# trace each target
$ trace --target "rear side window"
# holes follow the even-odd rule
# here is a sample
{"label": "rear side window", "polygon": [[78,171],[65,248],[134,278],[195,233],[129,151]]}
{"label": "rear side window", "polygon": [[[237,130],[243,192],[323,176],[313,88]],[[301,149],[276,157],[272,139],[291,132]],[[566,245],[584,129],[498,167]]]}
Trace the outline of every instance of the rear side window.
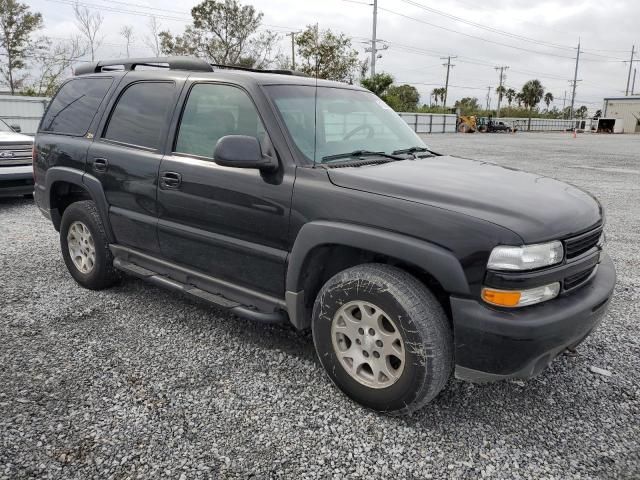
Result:
{"label": "rear side window", "polygon": [[78,78],[65,83],[52,101],[43,119],[40,130],[47,132],[79,136],[85,135],[100,105],[112,83],[112,78]]}
{"label": "rear side window", "polygon": [[121,143],[153,149],[159,149],[162,142],[162,134],[168,122],[168,114],[174,103],[175,84],[167,82],[141,82],[129,86],[120,97],[112,113],[104,135],[106,139]]}
{"label": "rear side window", "polygon": [[262,144],[266,136],[266,132],[252,101],[244,91],[236,87],[218,84],[195,84],[191,91],[184,109],[174,152],[190,155],[212,158],[216,143],[222,137],[228,135],[245,135],[255,137]]}

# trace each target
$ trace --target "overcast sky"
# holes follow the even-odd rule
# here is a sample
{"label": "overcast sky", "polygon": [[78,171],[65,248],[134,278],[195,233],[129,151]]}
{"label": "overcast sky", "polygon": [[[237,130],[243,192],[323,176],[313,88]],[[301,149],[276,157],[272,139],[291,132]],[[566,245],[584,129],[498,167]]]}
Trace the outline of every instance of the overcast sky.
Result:
{"label": "overcast sky", "polygon": [[[421,102],[428,103],[430,90],[444,84],[446,71],[440,56],[457,56],[450,77],[449,104],[464,96],[476,96],[484,106],[488,87],[492,86],[491,105],[495,108],[497,100],[493,92],[499,82],[494,66],[508,65],[506,86],[518,90],[526,80],[537,77],[556,98],[555,105],[561,108],[565,91],[570,99],[569,80],[573,78],[577,42],[581,37],[582,45],[575,107],[585,104],[593,111],[601,106],[603,97],[624,95],[632,44],[640,47],[640,2],[636,0],[573,0],[526,2],[499,0],[484,1],[464,0],[378,0],[378,38],[390,45],[377,64],[377,70],[391,73],[398,83],[412,83],[422,94]],[[283,33],[282,52],[289,54],[290,48],[289,37],[283,37],[287,31],[303,29],[306,25],[318,23],[321,29],[329,29],[349,35],[362,58],[366,57],[364,41],[372,35],[372,0],[251,0],[251,4],[264,13],[263,25],[271,30]],[[135,37],[132,55],[146,56],[151,53],[142,40],[147,33],[148,15],[156,14],[162,27],[176,33],[181,31],[190,18],[190,8],[199,1],[139,0],[82,0],[89,8],[101,10],[104,17],[103,33],[105,37],[99,56],[107,59],[124,54],[124,41],[118,33],[122,25],[134,25]],[[43,14],[45,25],[44,34],[61,39],[75,32],[71,5],[69,0],[29,0],[29,6]],[[636,91],[640,91],[640,71],[636,81]],[[640,61],[634,64],[640,69]]]}

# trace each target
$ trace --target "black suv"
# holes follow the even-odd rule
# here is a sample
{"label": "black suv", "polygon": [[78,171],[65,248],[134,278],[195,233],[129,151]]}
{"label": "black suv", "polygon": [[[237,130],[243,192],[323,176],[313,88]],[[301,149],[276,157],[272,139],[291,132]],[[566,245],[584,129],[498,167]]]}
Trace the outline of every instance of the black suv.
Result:
{"label": "black suv", "polygon": [[350,397],[371,408],[397,414],[413,411],[435,397],[451,376],[476,381],[533,377],[564,350],[579,343],[599,324],[614,289],[615,271],[609,256],[602,251],[603,211],[597,200],[582,190],[555,180],[488,163],[434,153],[383,101],[361,87],[303,77],[292,72],[259,72],[212,65],[196,59],[170,57],[85,64],[58,92],[43,118],[35,142],[36,203],[60,233],[61,252],[72,277],[85,288],[100,289],[113,285],[121,271],[219,306],[239,316],[262,322],[290,322],[298,329],[311,328],[318,357],[333,381]]}

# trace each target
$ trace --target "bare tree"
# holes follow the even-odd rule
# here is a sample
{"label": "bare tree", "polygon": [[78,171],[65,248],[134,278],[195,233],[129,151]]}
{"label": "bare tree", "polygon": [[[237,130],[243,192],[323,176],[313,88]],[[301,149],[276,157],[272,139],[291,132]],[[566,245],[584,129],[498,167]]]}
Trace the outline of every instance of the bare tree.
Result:
{"label": "bare tree", "polygon": [[49,38],[45,37],[39,40],[39,47],[34,55],[31,64],[33,81],[29,82],[24,91],[25,94],[36,96],[52,96],[56,91],[64,79],[71,74],[71,67],[77,60],[88,53],[88,44],[81,38],[77,36],[64,41],[54,41]]}
{"label": "bare tree", "polygon": [[93,12],[88,8],[77,2],[73,6],[76,23],[82,35],[88,44],[91,60],[94,61],[96,52],[105,38],[98,35],[104,19],[102,15],[99,11]]}
{"label": "bare tree", "polygon": [[159,57],[162,52],[160,37],[160,31],[161,27],[156,18],[152,16],[149,20],[148,26],[149,34],[144,39],[145,44],[151,49],[155,57]]}
{"label": "bare tree", "polygon": [[134,39],[133,28],[133,27],[129,25],[126,25],[122,27],[120,31],[120,35],[125,39],[126,45],[126,57],[130,59],[130,47]]}

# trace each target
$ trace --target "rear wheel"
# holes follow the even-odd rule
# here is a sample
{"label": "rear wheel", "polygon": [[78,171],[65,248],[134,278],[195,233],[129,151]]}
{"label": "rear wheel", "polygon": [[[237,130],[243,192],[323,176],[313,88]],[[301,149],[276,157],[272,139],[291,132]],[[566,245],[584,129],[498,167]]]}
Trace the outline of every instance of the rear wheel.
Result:
{"label": "rear wheel", "polygon": [[60,241],[63,258],[70,273],[77,283],[86,288],[96,290],[107,288],[117,281],[118,275],[113,266],[113,257],[108,247],[108,241],[97,209],[93,201],[82,201],[71,204],[64,212],[60,228]]}
{"label": "rear wheel", "polygon": [[314,342],[319,359],[334,383],[352,399],[370,408],[391,414],[406,414],[416,410],[434,398],[442,389],[450,376],[453,365],[453,342],[451,328],[445,313],[435,296],[418,280],[403,270],[383,264],[366,264],[347,269],[332,277],[322,288],[314,304],[312,325]]}

